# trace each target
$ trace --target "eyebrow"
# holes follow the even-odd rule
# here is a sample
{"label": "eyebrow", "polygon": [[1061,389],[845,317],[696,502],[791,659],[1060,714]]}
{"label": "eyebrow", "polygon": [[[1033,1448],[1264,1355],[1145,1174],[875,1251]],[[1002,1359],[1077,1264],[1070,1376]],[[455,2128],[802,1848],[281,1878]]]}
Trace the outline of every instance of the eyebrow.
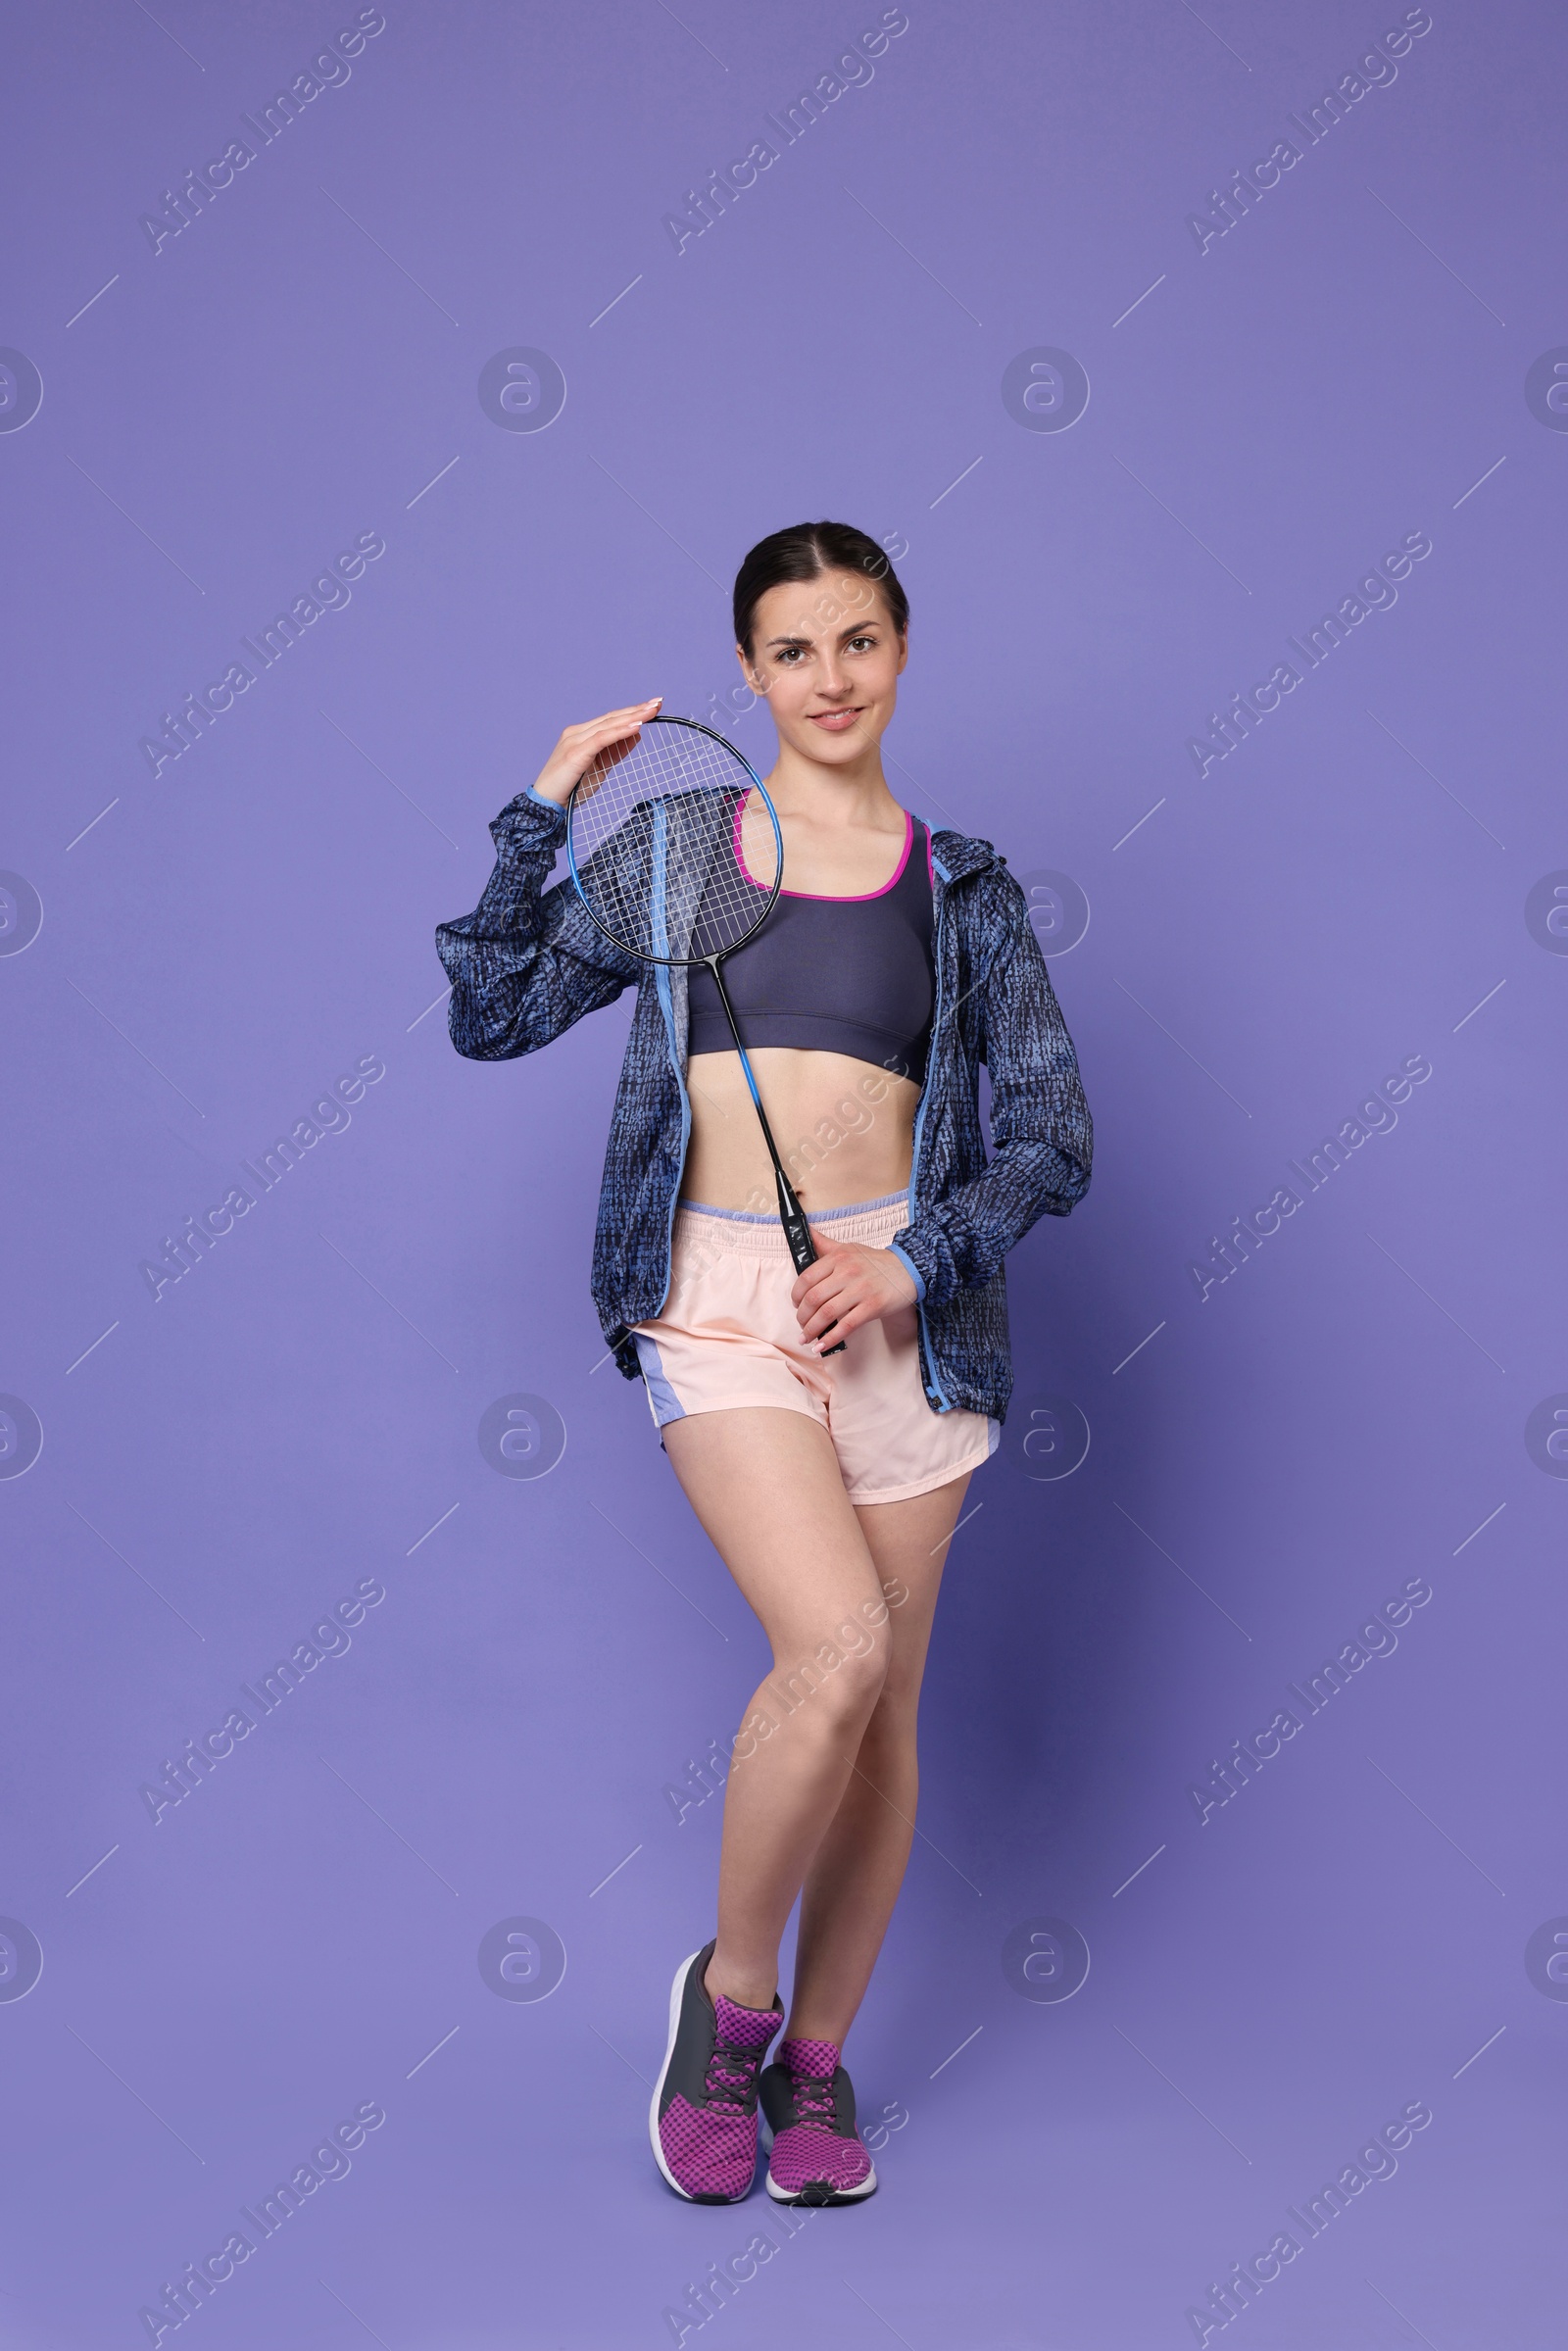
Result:
{"label": "eyebrow", "polygon": [[[842,638],[849,638],[864,634],[867,630],[880,624],[880,615],[873,615],[838,632]],[[813,640],[802,634],[796,633],[772,637],[764,641],[764,648],[795,644],[809,645]]]}

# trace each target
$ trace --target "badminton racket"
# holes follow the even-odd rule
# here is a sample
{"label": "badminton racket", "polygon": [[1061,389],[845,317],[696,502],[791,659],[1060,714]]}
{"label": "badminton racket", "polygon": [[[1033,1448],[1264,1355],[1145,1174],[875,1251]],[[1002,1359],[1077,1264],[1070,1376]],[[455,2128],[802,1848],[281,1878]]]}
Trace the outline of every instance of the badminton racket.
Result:
{"label": "badminton racket", "polygon": [[[740,752],[714,731],[693,720],[659,715],[644,721],[637,735],[602,749],[574,784],[567,802],[567,854],[572,880],[593,922],[623,953],[653,964],[709,968],[715,984],[775,1174],[780,1222],[798,1274],[818,1258],[809,1227],[781,1160],[721,971],[722,960],[757,933],[774,906],[782,884],[783,845],[779,820],[761,781]],[[825,1355],[843,1351],[843,1340],[820,1349]]]}

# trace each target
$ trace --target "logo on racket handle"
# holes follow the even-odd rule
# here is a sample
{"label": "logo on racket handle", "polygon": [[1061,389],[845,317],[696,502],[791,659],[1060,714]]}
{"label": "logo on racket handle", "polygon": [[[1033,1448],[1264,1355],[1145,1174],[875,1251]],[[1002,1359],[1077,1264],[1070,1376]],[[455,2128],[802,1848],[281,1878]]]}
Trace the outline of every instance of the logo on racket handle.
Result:
{"label": "logo on racket handle", "polygon": [[783,1220],[785,1233],[797,1272],[803,1272],[818,1258],[804,1213],[798,1211],[793,1214],[785,1213]]}
{"label": "logo on racket handle", "polygon": [[[783,1196],[783,1181],[781,1177],[781,1220],[796,1271],[801,1274],[818,1257],[806,1216],[792,1197],[787,1203]],[[820,1348],[823,1355],[844,1351],[846,1343],[841,1340],[834,1345]]]}

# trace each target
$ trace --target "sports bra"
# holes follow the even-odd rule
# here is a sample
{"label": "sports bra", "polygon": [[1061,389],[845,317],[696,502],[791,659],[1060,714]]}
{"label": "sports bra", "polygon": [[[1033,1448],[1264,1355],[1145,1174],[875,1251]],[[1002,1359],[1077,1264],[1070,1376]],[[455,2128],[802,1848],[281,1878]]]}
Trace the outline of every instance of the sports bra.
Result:
{"label": "sports bra", "polygon": [[[857,897],[820,896],[782,889],[760,930],[722,961],[724,979],[745,1046],[803,1048],[847,1054],[923,1084],[934,1001],[932,871],[929,829],[906,810],[906,843],[897,869],[881,890]],[[733,1038],[710,971],[699,963],[689,975],[689,1053],[733,1051]],[[732,851],[739,872],[749,882],[738,838]]]}

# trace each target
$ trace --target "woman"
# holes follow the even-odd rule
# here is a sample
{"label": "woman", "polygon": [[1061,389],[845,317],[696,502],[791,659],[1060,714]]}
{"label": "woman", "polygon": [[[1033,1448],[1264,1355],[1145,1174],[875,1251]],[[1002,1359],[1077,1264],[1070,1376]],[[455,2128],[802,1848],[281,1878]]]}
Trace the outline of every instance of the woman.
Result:
{"label": "woman", "polygon": [[[640,991],[612,1123],[594,1254],[594,1299],[622,1372],[640,1378],[674,1474],[768,1636],[774,1664],[746,1709],[727,1781],[715,1936],[677,1970],[650,2134],[661,2173],[687,2199],[723,2203],[747,2194],[757,2166],[760,2104],[772,2135],[766,2188],[782,2202],[852,2202],[876,2186],[842,2058],[907,1863],[916,1798],[916,1705],[943,1563],[971,1474],[996,1446],[1010,1386],[1003,1257],[1042,1213],[1066,1214],[1088,1186],[1093,1133],[1072,1049],[1020,889],[987,842],[926,829],[894,800],[879,753],[907,656],[907,601],[884,553],[859,530],[823,521],[775,532],[748,554],[734,587],[735,649],[749,686],[769,701],[779,744],[767,784],[783,831],[785,887],[760,933],[726,959],[725,976],[775,1135],[812,1226],[818,1259],[797,1277],[775,1210],[770,1164],[710,972],[650,971],[598,933],[569,881],[545,892],[572,786],[598,753],[636,736],[660,698],[565,729],[535,782],[491,824],[499,859],[477,911],[437,931],[457,1050],[486,1060],[532,1052],[634,982]],[[779,1941],[798,1895],[801,1906],[791,2016],[775,2064],[761,2063],[784,2019],[776,1994]],[[979,1062],[990,1071],[993,1156],[987,1161],[976,1098]]]}

